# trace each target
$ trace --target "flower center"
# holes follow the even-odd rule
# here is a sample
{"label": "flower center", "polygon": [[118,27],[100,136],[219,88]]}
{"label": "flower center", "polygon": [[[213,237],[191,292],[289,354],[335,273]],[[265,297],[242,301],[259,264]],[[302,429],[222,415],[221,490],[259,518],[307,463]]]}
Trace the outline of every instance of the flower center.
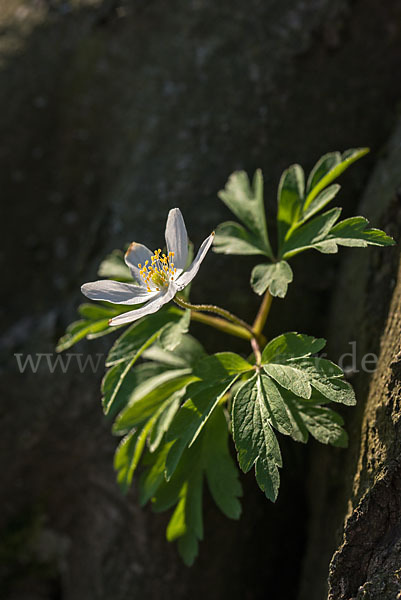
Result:
{"label": "flower center", "polygon": [[143,266],[139,262],[138,267],[140,270],[140,274],[146,285],[149,292],[152,292],[151,285],[152,283],[158,292],[162,288],[168,287],[170,281],[174,281],[174,276],[177,270],[174,266],[174,252],[169,252],[167,256],[163,253],[162,255],[160,249],[154,251],[154,253],[151,257],[151,265],[147,259]]}

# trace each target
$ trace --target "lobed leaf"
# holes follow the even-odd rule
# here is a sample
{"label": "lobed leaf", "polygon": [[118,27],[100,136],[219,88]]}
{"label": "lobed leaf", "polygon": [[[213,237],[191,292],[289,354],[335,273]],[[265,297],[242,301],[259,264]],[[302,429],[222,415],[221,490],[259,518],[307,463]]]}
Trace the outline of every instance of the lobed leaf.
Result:
{"label": "lobed leaf", "polygon": [[306,190],[308,194],[322,179],[325,176],[338,165],[341,163],[341,153],[337,151],[333,152],[327,153],[320,158],[315,165],[311,171],[308,178]]}
{"label": "lobed leaf", "polygon": [[59,340],[56,349],[57,352],[61,352],[71,347],[84,338],[91,334],[105,331],[109,329],[107,333],[111,332],[108,323],[110,319],[103,319],[95,322],[84,319],[72,323],[67,327],[66,332]]}
{"label": "lobed leaf", "polygon": [[311,435],[317,440],[322,443],[342,447],[348,446],[348,435],[342,427],[344,422],[341,416],[334,411],[326,407],[318,406],[309,406],[296,401],[295,408],[300,416],[304,425]]}
{"label": "lobed leaf", "polygon": [[341,156],[337,152],[328,154],[322,157],[314,167],[308,180],[308,193],[303,206],[305,212],[319,193],[336,179],[357,160],[363,157],[369,152],[369,148],[359,148],[345,151]]}
{"label": "lobed leaf", "polygon": [[146,504],[156,493],[161,484],[165,481],[165,461],[173,442],[166,442],[158,446],[154,453],[147,452],[143,460],[143,466],[147,469],[142,472],[139,482],[139,501],[142,506]]}
{"label": "lobed leaf", "polygon": [[176,414],[167,433],[167,441],[174,441],[166,460],[166,479],[170,479],[176,468],[186,448],[192,446],[221,400],[238,376],[233,376],[227,381],[219,382],[212,384],[206,381],[198,381],[189,386],[186,392],[183,405]]}
{"label": "lobed leaf", "polygon": [[209,490],[216,504],[224,515],[232,519],[239,519],[241,512],[241,505],[239,499],[242,495],[242,488],[239,478],[238,469],[230,454],[228,444],[228,433],[227,424],[222,409],[217,409],[208,423],[205,433],[205,437],[203,443],[203,453],[205,458],[206,468],[206,477]]}
{"label": "lobed leaf", "polygon": [[159,338],[159,344],[163,349],[171,352],[175,350],[179,344],[184,334],[188,332],[191,317],[190,310],[185,310],[182,315],[182,316],[178,322],[171,322],[166,324],[160,333]]}
{"label": "lobed leaf", "polygon": [[111,366],[120,362],[128,361],[140,351],[142,352],[155,342],[163,327],[170,322],[176,322],[180,320],[182,316],[182,311],[173,307],[169,307],[135,321],[116,341],[113,345],[106,359],[106,366]]}
{"label": "lobed leaf", "polygon": [[205,381],[208,385],[213,382],[223,382],[227,379],[238,374],[244,373],[254,368],[253,365],[236,353],[230,352],[222,352],[206,357],[197,363],[194,368],[194,375]]}
{"label": "lobed leaf", "polygon": [[324,240],[338,219],[341,213],[341,208],[334,208],[313,219],[304,225],[293,231],[285,241],[282,247],[281,255],[285,260],[305,250],[318,246],[319,242]]}
{"label": "lobed leaf", "polygon": [[183,394],[183,390],[178,390],[177,392],[171,395],[163,406],[163,410],[158,414],[151,432],[149,439],[149,448],[150,452],[154,452],[159,446],[165,434],[168,430],[171,424],[171,423],[180,407]]}
{"label": "lobed leaf", "polygon": [[301,213],[303,203],[305,186],[304,175],[304,171],[300,165],[294,164],[284,171],[279,182],[278,193],[278,210],[277,215],[278,237],[278,244],[280,248],[286,237],[287,232],[293,224],[297,222]]}
{"label": "lobed leaf", "polygon": [[293,274],[291,267],[287,262],[282,260],[276,263],[266,264],[260,264],[254,267],[251,276],[251,286],[256,293],[262,295],[268,288],[271,296],[284,298],[287,292],[288,284],[292,282]]}
{"label": "lobed leaf", "polygon": [[202,507],[203,485],[206,480],[213,498],[222,512],[230,518],[239,518],[241,510],[239,501],[242,491],[238,476],[238,471],[229,453],[228,444],[228,430],[223,410],[220,406],[213,414],[194,444],[183,455],[177,468],[168,482],[163,477],[164,462],[171,448],[171,442],[168,442],[153,455],[147,454],[144,461],[151,467],[142,476],[140,482],[140,496],[142,504],[152,498],[153,509],[158,512],[176,506],[167,528],[167,540],[172,541],[177,540],[179,552],[187,566],[192,564],[198,552],[198,541],[203,538],[203,526]]}
{"label": "lobed leaf", "polygon": [[340,209],[333,209],[314,219],[307,224],[297,229],[285,243],[283,248],[284,258],[289,258],[308,249],[315,249],[323,253],[334,253],[338,252],[338,246],[357,247],[367,247],[368,245],[383,246],[391,246],[395,244],[394,240],[384,232],[378,229],[372,228],[368,228],[368,220],[362,217],[353,217],[334,224],[338,217]]}
{"label": "lobed leaf", "polygon": [[194,338],[187,334],[181,337],[179,342],[174,351],[166,350],[160,346],[160,340],[143,352],[143,358],[148,359],[167,366],[174,367],[192,367],[203,358],[207,356],[201,344]]}
{"label": "lobed leaf", "polygon": [[164,408],[167,401],[160,406],[148,421],[139,427],[134,429],[123,438],[116,450],[114,460],[114,467],[117,472],[117,482],[124,493],[126,493],[131,485],[133,476],[145,449],[145,444],[160,413]]}
{"label": "lobed leaf", "polygon": [[311,397],[312,392],[311,381],[308,374],[295,366],[291,364],[280,364],[268,363],[263,366],[265,373],[268,375],[283,387],[287,389],[297,396],[307,399]]}
{"label": "lobed leaf", "polygon": [[232,411],[233,433],[235,443],[237,450],[239,463],[242,470],[247,473],[254,465],[257,482],[268,498],[274,502],[277,497],[280,482],[278,468],[282,463],[280,449],[271,425],[271,414],[268,403],[266,389],[261,375],[257,374],[242,385],[235,396]]}
{"label": "lobed leaf", "polygon": [[213,247],[214,252],[218,253],[238,255],[258,255],[256,254],[266,255],[266,250],[256,237],[239,223],[229,221],[221,224],[217,227]]}
{"label": "lobed leaf", "polygon": [[327,205],[337,194],[341,188],[341,186],[337,184],[333,184],[328,187],[322,191],[314,198],[307,208],[303,208],[301,221],[300,222],[301,224],[313,216]]}
{"label": "lobed leaf", "polygon": [[[158,330],[150,337],[126,360],[121,368],[115,371],[116,376],[118,373],[118,377],[115,377],[115,382],[112,390],[107,400],[107,405],[114,406],[116,399],[120,392],[120,390],[124,383],[126,377],[131,370],[134,365],[142,355],[144,351],[148,348],[154,343],[158,336],[160,330]],[[122,364],[117,362],[116,365]],[[107,367],[107,360],[106,365]]]}
{"label": "lobed leaf", "polygon": [[342,370],[333,363],[324,359],[318,358],[304,358],[300,359],[295,359],[285,360],[281,363],[268,363],[263,365],[263,370],[279,384],[297,396],[304,399],[310,399],[312,394],[312,388],[316,389],[320,393],[329,400],[347,405],[353,405],[356,403],[355,396],[353,389],[349,384],[342,379],[343,374]]}
{"label": "lobed leaf", "polygon": [[263,178],[261,170],[259,168],[255,173],[253,180],[253,184],[251,187],[247,174],[243,171],[233,173],[230,177],[224,190],[220,191],[218,195],[233,213],[253,232],[257,233],[259,238],[264,244],[266,250],[271,252],[267,230],[263,197]]}
{"label": "lobed leaf", "polygon": [[116,450],[114,457],[114,468],[117,472],[117,481],[123,493],[127,492],[131,485],[135,468],[134,463],[134,458],[138,436],[138,432],[135,429],[122,439]]}
{"label": "lobed leaf", "polygon": [[102,402],[103,410],[106,415],[114,416],[124,408],[129,402],[132,395],[138,386],[160,374],[166,372],[166,367],[157,363],[147,362],[134,367],[127,372],[116,394],[115,389],[126,367],[126,363],[119,363],[108,369],[102,381],[101,389],[102,393]]}
{"label": "lobed leaf", "polygon": [[270,341],[265,347],[262,354],[262,363],[275,362],[280,362],[283,360],[306,357],[318,352],[325,346],[326,342],[323,338],[316,338],[294,332],[288,332],[277,337]]}
{"label": "lobed leaf", "polygon": [[322,405],[326,404],[330,401],[319,392],[313,388],[311,398],[307,400],[301,398],[277,384],[281,395],[285,404],[292,429],[289,435],[296,441],[306,443],[309,437],[309,431],[304,418],[303,414],[308,411],[308,407],[316,407],[321,408]]}
{"label": "lobed leaf", "polygon": [[66,332],[60,339],[56,347],[56,352],[61,352],[71,347],[81,340],[85,338],[89,339],[115,332],[119,327],[109,327],[109,319],[128,310],[126,306],[84,303],[78,307],[78,312],[85,318],[74,322],[67,327]]}
{"label": "lobed leaf", "polygon": [[363,217],[358,216],[343,220],[334,226],[330,231],[326,239],[330,242],[338,245],[354,247],[367,247],[368,245],[385,246],[391,246],[395,244],[394,239],[381,230],[373,228],[367,228],[369,221]]}
{"label": "lobed leaf", "polygon": [[[148,381],[134,391],[128,404],[119,414],[113,426],[113,433],[119,433],[131,428],[150,418],[161,405],[176,392],[184,388],[190,383],[196,379],[188,368],[179,370],[168,371],[157,376]],[[146,392],[144,389],[146,385]]]}

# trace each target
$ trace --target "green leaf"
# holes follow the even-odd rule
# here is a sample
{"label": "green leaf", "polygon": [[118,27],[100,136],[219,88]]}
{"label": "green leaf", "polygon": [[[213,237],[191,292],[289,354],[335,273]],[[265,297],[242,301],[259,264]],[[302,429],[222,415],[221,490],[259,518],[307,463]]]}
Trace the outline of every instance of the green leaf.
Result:
{"label": "green leaf", "polygon": [[190,321],[191,315],[190,310],[185,310],[182,314],[182,316],[178,322],[174,323],[168,323],[162,330],[159,337],[159,341],[160,345],[163,349],[171,352],[175,350],[179,344],[181,340],[183,335],[188,332]]}
{"label": "green leaf", "polygon": [[[260,169],[255,172],[253,180],[252,187],[247,175],[244,171],[238,171],[233,173],[229,178],[224,190],[219,191],[218,196],[237,217],[254,235],[256,242],[256,247],[262,248],[267,256],[271,257],[273,256],[268,236],[263,196],[263,177]],[[233,229],[229,235],[233,235]]]}
{"label": "green leaf", "polygon": [[238,498],[243,494],[236,466],[229,453],[227,424],[221,406],[214,413],[192,447],[185,451],[170,481],[163,480],[163,462],[170,448],[170,443],[165,444],[153,455],[147,454],[144,462],[150,464],[150,469],[142,475],[140,485],[140,497],[142,503],[152,497],[153,509],[158,512],[176,506],[167,528],[167,537],[169,541],[177,540],[180,554],[186,565],[192,565],[198,552],[198,542],[203,536],[202,500],[204,479],[206,479],[213,498],[218,506],[227,517],[238,519],[241,509]]}
{"label": "green leaf", "polygon": [[287,232],[295,222],[297,222],[300,215],[303,203],[305,183],[304,180],[304,173],[302,168],[299,164],[294,164],[284,171],[279,182],[278,193],[278,211],[277,215],[278,229],[278,242],[280,248],[285,239]]}
{"label": "green leaf", "polygon": [[342,159],[340,152],[336,151],[337,152],[331,152],[324,155],[319,159],[311,171],[307,183],[307,194],[319,183],[319,181],[338,165],[340,164]]}
{"label": "green leaf", "polygon": [[262,295],[268,288],[272,296],[277,297],[284,298],[287,292],[288,284],[292,282],[293,278],[293,273],[291,267],[287,262],[282,260],[276,263],[266,264],[260,264],[254,267],[251,276],[251,285],[253,289],[257,294]]}
{"label": "green leaf", "polygon": [[122,410],[116,419],[113,428],[114,433],[122,432],[135,426],[152,416],[162,403],[169,398],[176,392],[195,380],[189,369],[182,369],[180,370],[168,371],[148,381],[134,391],[127,406]]}
{"label": "green leaf", "polygon": [[203,358],[207,355],[206,354],[201,344],[196,339],[189,335],[183,335],[180,340],[174,351],[169,351],[162,348],[159,343],[153,345],[143,353],[143,357],[150,360],[158,362],[171,367],[180,367],[193,366]]}
{"label": "green leaf", "polygon": [[140,351],[143,351],[155,342],[162,328],[169,322],[176,322],[180,320],[182,316],[182,311],[173,307],[169,307],[154,314],[144,317],[133,323],[113,345],[106,360],[106,366],[111,366],[119,362],[128,361]]}
{"label": "green leaf", "polygon": [[132,482],[133,475],[138,465],[144,451],[146,442],[159,416],[164,410],[169,400],[168,398],[162,405],[158,407],[155,413],[149,418],[147,422],[137,429],[133,430],[125,436],[118,446],[115,454],[114,467],[117,472],[117,481],[124,493],[128,490]]}
{"label": "green leaf", "polygon": [[126,367],[126,363],[119,363],[108,369],[103,379],[101,388],[102,394],[102,404],[105,415],[114,415],[121,411],[129,402],[132,395],[138,386],[159,375],[166,371],[166,366],[150,362],[139,365],[129,370],[125,376],[116,394],[115,389]]}
{"label": "green leaf", "polygon": [[344,447],[347,445],[347,434],[342,428],[343,422],[342,418],[336,412],[320,405],[328,401],[317,391],[313,389],[311,400],[307,401],[300,399],[283,388],[280,387],[280,391],[284,400],[292,426],[291,437],[296,441],[307,443],[310,432],[318,441]]}
{"label": "green leaf", "polygon": [[114,458],[114,468],[117,472],[117,481],[122,491],[126,493],[131,486],[133,474],[135,469],[134,464],[134,458],[136,446],[138,439],[138,432],[134,430],[122,439],[116,450]]}
{"label": "green leaf", "polygon": [[334,402],[341,403],[350,406],[356,405],[355,393],[351,385],[342,379],[343,373],[339,367],[330,361],[318,358],[312,359],[298,359],[292,363],[296,362],[298,367],[304,370],[310,377],[311,385],[325,397]]}
{"label": "green leaf", "polygon": [[158,373],[156,368],[154,376],[150,376],[146,379],[143,379],[132,391],[130,400],[132,405],[140,401],[140,403],[143,399],[146,406],[146,399],[150,394],[153,398],[153,393],[160,389],[165,389],[164,386],[170,383],[176,379],[192,375],[192,370],[188,367],[177,369],[171,369],[163,367],[163,370]]}
{"label": "green leaf", "polygon": [[391,246],[395,244],[395,241],[381,230],[367,227],[369,223],[364,217],[352,217],[335,224],[342,209],[334,208],[291,232],[282,249],[283,257],[287,259],[295,255],[308,249],[315,249],[323,253],[337,253],[339,245],[351,247],[367,247],[368,245],[383,246]]}
{"label": "green leaf", "polygon": [[119,250],[114,250],[112,253],[105,257],[105,258],[101,263],[98,270],[98,276],[103,277],[118,281],[127,282],[132,282],[132,277],[129,269],[125,263],[124,258],[124,254]]}
{"label": "green leaf", "polygon": [[187,468],[186,477],[179,491],[177,498],[173,498],[174,501],[178,500],[175,510],[167,526],[166,535],[168,541],[173,541],[178,540],[178,549],[183,562],[188,566],[192,566],[198,553],[198,541],[203,539],[202,493],[203,489],[203,474],[201,469],[196,468],[189,472]]}
{"label": "green leaf", "polygon": [[300,222],[301,224],[313,216],[327,205],[337,194],[341,188],[341,186],[337,184],[333,184],[322,191],[309,205],[307,209],[303,211],[301,220]]}
{"label": "green leaf", "polygon": [[348,435],[342,427],[343,423],[342,417],[334,411],[326,407],[306,405],[298,402],[296,406],[305,426],[312,436],[320,442],[326,444],[330,444],[335,446],[344,447],[348,446]]}
{"label": "green leaf", "polygon": [[289,238],[285,242],[282,247],[281,254],[285,260],[307,249],[314,248],[324,252],[319,243],[324,240],[339,217],[341,213],[341,208],[333,208],[296,229],[291,233]]}
{"label": "green leaf", "polygon": [[139,482],[139,501],[142,507],[153,497],[160,486],[165,480],[165,463],[167,455],[173,442],[161,444],[154,453],[147,452],[143,460],[143,466],[148,468],[142,472]]}
{"label": "green leaf", "polygon": [[[106,366],[113,366],[123,362],[124,366],[120,369],[113,371],[113,384],[109,389],[110,391],[105,402],[105,406],[113,406],[126,377],[136,362],[149,347],[154,344],[159,335],[161,330],[169,319],[173,319],[178,320],[182,314],[182,311],[176,311],[171,308],[160,312],[155,315],[151,315],[136,322],[115,342],[106,360]],[[124,396],[124,392],[122,396],[118,401],[117,406],[123,402]],[[130,397],[129,404],[133,401]]]}
{"label": "green leaf", "polygon": [[254,368],[252,365],[238,354],[231,352],[221,352],[207,357],[197,363],[194,368],[194,375],[205,381],[208,385],[213,382],[221,382],[234,375],[246,372]]}
{"label": "green leaf", "polygon": [[263,370],[280,385],[301,398],[310,399],[312,394],[312,387],[319,391],[322,395],[332,401],[342,403],[348,405],[354,405],[356,402],[354,393],[352,387],[346,382],[341,379],[343,373],[341,369],[333,363],[325,359],[317,358],[298,358],[296,359],[283,360],[282,363],[268,363],[263,365]]}
{"label": "green leaf", "polygon": [[[309,436],[309,432],[297,407],[298,405],[296,397],[283,388],[281,388],[285,401],[289,418],[292,426],[291,436],[293,440],[298,442],[307,443]],[[287,391],[288,396],[284,395]]]}
{"label": "green leaf", "polygon": [[210,419],[206,428],[203,443],[203,454],[206,467],[206,476],[209,490],[216,504],[224,515],[232,519],[239,519],[241,512],[241,505],[239,499],[242,495],[242,488],[239,478],[238,470],[230,454],[228,444],[228,433],[227,424],[222,409],[217,409]]}
{"label": "green leaf", "polygon": [[163,406],[163,409],[157,417],[156,419],[149,438],[149,448],[150,452],[154,452],[159,447],[164,435],[168,430],[174,417],[180,406],[182,397],[184,393],[184,388],[171,395]]}
{"label": "green leaf", "polygon": [[269,421],[274,428],[284,435],[291,435],[292,431],[292,426],[280,388],[268,377],[262,374],[260,377],[261,385],[262,386],[266,404],[269,412]]}
{"label": "green leaf", "polygon": [[67,328],[66,333],[60,338],[55,351],[60,352],[66,350],[84,338],[90,339],[111,333],[115,333],[121,326],[113,327],[109,327],[109,320],[118,315],[131,309],[125,306],[97,304],[86,302],[78,307],[79,314],[85,318],[70,324]]}
{"label": "green leaf", "polygon": [[244,227],[238,223],[230,221],[221,224],[217,227],[213,245],[214,252],[218,253],[238,255],[256,255],[258,254],[270,256],[257,238]]}
{"label": "green leaf", "polygon": [[84,319],[86,320],[80,320],[72,323],[67,327],[66,332],[60,339],[56,347],[56,352],[61,352],[69,348],[90,334],[103,331],[109,329],[109,319],[104,319],[94,322]]}
{"label": "green leaf", "polygon": [[78,308],[78,312],[84,319],[92,321],[98,321],[104,319],[109,319],[121,312],[117,309],[110,305],[104,305],[100,303],[82,303]]}
{"label": "green leaf", "polygon": [[315,166],[308,179],[306,199],[302,202],[302,174],[297,165],[292,167],[284,173],[279,188],[279,197],[283,196],[283,215],[278,214],[280,249],[279,256],[284,259],[288,259],[295,255],[308,249],[314,249],[324,253],[336,253],[339,245],[357,247],[364,247],[368,245],[389,246],[395,243],[393,239],[380,230],[367,228],[368,221],[362,217],[353,217],[336,224],[342,209],[335,208],[309,221],[312,217],[331,201],[340,189],[339,184],[328,185],[354,162],[368,152],[367,148],[353,150],[349,150],[341,155],[337,152],[324,155]]}
{"label": "green leaf", "polygon": [[56,351],[60,352],[69,348],[84,338],[90,339],[115,332],[120,327],[109,327],[109,319],[129,310],[126,306],[114,305],[107,305],[91,303],[84,303],[79,306],[78,313],[85,318],[72,323],[67,327],[65,335],[61,337],[57,344]]}
{"label": "green leaf", "polygon": [[235,380],[237,376],[234,375],[229,379],[222,382],[212,383],[205,381],[199,381],[192,383],[187,389],[184,398],[184,402],[182,406],[175,416],[171,424],[167,433],[167,441],[174,441],[166,460],[166,478],[169,480],[176,469],[184,451],[188,447],[192,446],[201,432],[210,417],[219,404],[220,400],[227,392]]}
{"label": "green leaf", "polygon": [[291,364],[280,364],[268,363],[263,366],[265,372],[278,383],[283,387],[289,390],[296,395],[306,399],[311,398],[312,390],[309,374],[297,368]]}
{"label": "green leaf", "polygon": [[343,220],[330,229],[329,233],[326,238],[328,243],[351,247],[367,247],[368,245],[383,246],[391,246],[395,244],[394,239],[378,229],[372,228],[367,228],[369,221],[363,217],[358,216]]}
{"label": "green leaf", "polygon": [[274,502],[277,498],[280,480],[277,466],[283,466],[279,446],[271,425],[271,417],[265,388],[261,375],[257,373],[253,378],[244,383],[238,391],[235,397],[232,411],[233,431],[234,439],[238,454],[239,463],[242,470],[247,473],[254,465],[257,482],[268,498]]}
{"label": "green leaf", "polygon": [[342,154],[341,159],[339,157],[339,153],[331,153],[321,158],[315,166],[308,180],[308,193],[303,208],[306,211],[320,192],[330,184],[338,177],[352,164],[357,160],[366,155],[369,151],[368,147],[348,150]]}
{"label": "green leaf", "polygon": [[[183,536],[190,533],[192,538],[203,539],[202,500],[202,472],[199,470],[194,470],[182,487],[180,491],[179,501],[167,527],[166,536],[168,541],[174,541]],[[191,556],[187,563],[191,563],[192,555],[196,555],[192,549]],[[184,562],[187,555],[184,550]]]}
{"label": "green leaf", "polygon": [[326,342],[323,338],[316,338],[294,332],[288,332],[277,337],[270,341],[265,347],[262,354],[262,363],[277,362],[294,358],[300,358],[309,356],[320,351],[325,346]]}
{"label": "green leaf", "polygon": [[198,542],[195,535],[189,532],[184,535],[178,539],[178,547],[179,553],[185,565],[189,567],[193,565],[198,554]]}

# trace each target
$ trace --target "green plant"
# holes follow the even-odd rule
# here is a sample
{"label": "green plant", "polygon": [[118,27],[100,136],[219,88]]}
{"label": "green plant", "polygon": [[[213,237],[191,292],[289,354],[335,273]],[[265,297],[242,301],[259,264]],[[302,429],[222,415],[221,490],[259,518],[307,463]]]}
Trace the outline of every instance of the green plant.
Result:
{"label": "green plant", "polygon": [[[206,482],[217,505],[226,516],[237,520],[241,511],[240,498],[242,493],[236,464],[229,451],[229,436],[233,434],[239,466],[245,473],[254,467],[257,482],[268,498],[274,502],[278,495],[282,462],[278,438],[282,434],[304,444],[310,435],[322,443],[345,447],[348,443],[342,417],[330,407],[334,403],[355,405],[355,395],[339,367],[318,355],[326,341],[290,331],[266,342],[263,332],[273,297],[284,298],[294,276],[288,260],[311,248],[323,253],[336,253],[339,246],[365,247],[369,245],[390,246],[395,241],[379,229],[371,229],[363,216],[340,220],[341,208],[322,211],[341,189],[334,180],[355,161],[366,154],[367,148],[327,154],[317,162],[306,182],[300,165],[292,165],[282,175],[279,186],[277,220],[278,249],[274,254],[269,238],[264,205],[262,172],[257,170],[251,184],[245,172],[234,172],[219,196],[240,222],[232,221],[221,224],[214,233],[206,238],[193,262],[189,259],[186,229],[179,209],[170,211],[166,229],[166,255],[159,248],[154,254],[140,244],[131,244],[125,256],[116,250],[101,263],[98,274],[109,279],[83,285],[83,292],[93,300],[101,300],[102,304],[83,304],[78,308],[82,319],[70,325],[57,347],[60,352],[86,337],[90,339],[107,334],[128,322],[133,323],[113,344],[106,361],[107,371],[102,383],[103,412],[114,418],[113,433],[122,437],[114,459],[118,482],[124,491],[129,490],[136,468],[141,464],[138,482],[140,503],[151,501],[154,511],[174,510],[167,528],[167,540],[176,542],[185,564],[192,564],[198,552],[198,542],[203,536],[202,501],[203,487]],[[226,310],[210,304],[194,305],[189,301],[189,285],[213,241],[215,253],[256,255],[262,260],[252,271],[251,286],[263,299],[253,324],[249,324]],[[252,354],[246,358],[230,351],[209,355],[197,340],[188,333],[192,319],[200,321],[228,334],[242,338],[251,344]],[[139,310],[128,306],[143,303]],[[177,306],[166,305],[172,299]]]}

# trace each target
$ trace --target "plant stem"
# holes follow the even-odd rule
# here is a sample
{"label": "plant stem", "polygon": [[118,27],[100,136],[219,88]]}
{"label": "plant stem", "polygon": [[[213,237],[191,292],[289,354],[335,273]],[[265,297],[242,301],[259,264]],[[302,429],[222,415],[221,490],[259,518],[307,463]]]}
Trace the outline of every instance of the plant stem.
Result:
{"label": "plant stem", "polygon": [[258,312],[253,325],[252,329],[256,337],[260,337],[266,322],[270,309],[273,298],[268,289],[267,290],[262,301]]}
{"label": "plant stem", "polygon": [[252,334],[247,330],[241,327],[218,317],[213,317],[191,309],[191,319],[198,321],[211,326],[224,332],[243,339],[250,340],[252,339]]}
{"label": "plant stem", "polygon": [[251,341],[251,344],[253,352],[255,357],[256,365],[259,366],[260,366],[261,362],[261,358],[262,358],[261,354],[260,347],[256,338],[254,336]]}
{"label": "plant stem", "polygon": [[206,304],[194,305],[188,302],[179,296],[175,296],[174,301],[177,304],[181,307],[187,309],[191,309],[192,311],[211,312],[215,313],[227,320],[242,328],[246,330],[250,333],[249,339],[255,337],[255,333],[252,327],[247,323],[241,319],[230,312],[217,306],[213,305]]}
{"label": "plant stem", "polygon": [[[191,319],[204,323],[224,332],[243,339],[250,341],[255,356],[256,364],[260,365],[261,359],[261,353],[260,346],[264,347],[266,343],[266,339],[260,331],[257,331],[244,321],[230,312],[217,306],[207,304],[195,305],[188,302],[180,296],[175,296],[174,302],[182,308],[191,310]],[[204,314],[204,312],[213,312],[221,316],[215,317]]]}

